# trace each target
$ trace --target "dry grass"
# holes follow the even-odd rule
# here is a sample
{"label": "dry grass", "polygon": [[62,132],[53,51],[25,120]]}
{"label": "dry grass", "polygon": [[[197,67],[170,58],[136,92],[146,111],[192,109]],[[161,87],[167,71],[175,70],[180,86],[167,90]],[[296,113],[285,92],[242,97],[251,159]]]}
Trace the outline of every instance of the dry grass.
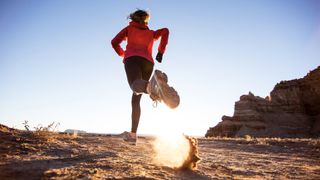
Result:
{"label": "dry grass", "polygon": [[29,127],[28,122],[26,119],[25,122],[23,124],[27,132],[36,140],[42,141],[45,142],[50,142],[56,139],[57,139],[58,135],[59,134],[57,130],[58,130],[59,123],[52,122],[52,123],[46,126],[44,126],[40,124],[38,126],[34,127],[34,131],[31,131]]}

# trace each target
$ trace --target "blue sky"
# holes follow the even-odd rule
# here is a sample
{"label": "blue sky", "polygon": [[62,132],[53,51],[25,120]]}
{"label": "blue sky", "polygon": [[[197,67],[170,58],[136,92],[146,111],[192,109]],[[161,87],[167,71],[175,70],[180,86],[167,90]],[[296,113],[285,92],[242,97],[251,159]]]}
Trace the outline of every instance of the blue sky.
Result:
{"label": "blue sky", "polygon": [[[267,96],[277,82],[302,77],[320,64],[320,2],[315,0],[280,0],[256,1],[252,0],[236,1],[229,0],[187,1],[153,1],[149,0],[111,1],[61,0],[51,1],[47,0],[41,1],[1,0],[0,8],[0,123],[22,129],[24,120],[28,120],[31,127],[41,124],[46,126],[52,122],[59,122],[61,131],[72,128],[101,133],[118,133],[131,128],[131,91],[127,83],[122,61],[111,47],[110,41],[118,32],[128,24],[127,16],[137,8],[145,9],[151,12],[150,29],[166,27],[170,30],[169,42],[162,64],[155,63],[155,68],[165,71],[169,77],[169,83],[177,89],[181,97],[181,105],[172,111],[162,104],[153,109],[151,100],[145,95],[141,100],[142,113],[138,133],[150,134],[165,132],[181,132],[194,135],[204,135],[207,129],[218,123],[223,115],[233,115],[234,101],[238,101],[240,96],[250,91],[262,97]],[[157,51],[157,42],[154,47],[154,56]]]}

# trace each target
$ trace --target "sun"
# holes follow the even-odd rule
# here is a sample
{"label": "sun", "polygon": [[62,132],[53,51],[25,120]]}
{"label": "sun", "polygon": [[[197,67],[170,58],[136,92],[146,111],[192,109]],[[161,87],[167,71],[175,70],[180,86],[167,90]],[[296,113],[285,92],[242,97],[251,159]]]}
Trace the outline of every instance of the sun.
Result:
{"label": "sun", "polygon": [[143,113],[144,113],[144,118],[148,120],[143,123],[140,124],[143,126],[141,126],[144,131],[147,131],[147,134],[150,134],[156,136],[168,136],[173,137],[170,135],[175,134],[173,135],[185,133],[184,132],[186,126],[184,123],[185,116],[181,116],[182,114],[181,109],[171,109],[167,107],[162,103],[161,103],[155,108],[151,107],[150,109],[146,109]]}
{"label": "sun", "polygon": [[146,127],[151,130],[151,134],[155,137],[154,142],[153,140],[152,145],[154,152],[154,163],[173,168],[181,168],[188,158],[190,154],[190,143],[184,134],[183,130],[186,116],[184,115],[187,113],[182,113],[180,108],[176,109],[171,109],[167,107],[163,104],[159,104],[155,111],[153,108],[151,118],[152,123],[148,124]]}
{"label": "sun", "polygon": [[182,166],[186,159],[188,158],[190,150],[190,146],[188,141],[184,136],[183,134],[172,133],[170,134],[160,135],[156,136],[156,137],[153,143],[154,153],[155,151],[154,161],[159,164],[170,167],[174,168],[178,168]]}

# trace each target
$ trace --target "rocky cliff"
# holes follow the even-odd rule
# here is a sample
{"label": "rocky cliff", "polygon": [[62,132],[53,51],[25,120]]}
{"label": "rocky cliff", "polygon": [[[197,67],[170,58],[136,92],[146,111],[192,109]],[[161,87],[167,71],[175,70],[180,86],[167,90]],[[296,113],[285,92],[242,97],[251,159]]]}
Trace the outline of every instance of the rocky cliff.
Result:
{"label": "rocky cliff", "polygon": [[217,136],[237,137],[247,135],[258,137],[303,137],[320,136],[320,66],[314,70],[310,71],[304,78],[287,81],[282,81],[275,86],[270,95],[264,98],[257,96],[250,92],[248,95],[242,95],[235,105],[234,115],[231,117],[227,116],[223,116],[221,122],[207,131],[205,137]]}

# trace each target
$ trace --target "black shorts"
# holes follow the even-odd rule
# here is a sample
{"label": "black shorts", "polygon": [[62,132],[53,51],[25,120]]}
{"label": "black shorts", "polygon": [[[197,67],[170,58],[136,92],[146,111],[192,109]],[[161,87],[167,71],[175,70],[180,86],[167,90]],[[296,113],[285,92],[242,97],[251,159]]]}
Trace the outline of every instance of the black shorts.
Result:
{"label": "black shorts", "polygon": [[138,56],[131,56],[133,57],[129,57],[124,61],[127,78],[129,85],[134,92],[141,93],[145,92],[146,94],[146,88],[151,75],[153,71],[154,64],[148,60],[142,57]]}

